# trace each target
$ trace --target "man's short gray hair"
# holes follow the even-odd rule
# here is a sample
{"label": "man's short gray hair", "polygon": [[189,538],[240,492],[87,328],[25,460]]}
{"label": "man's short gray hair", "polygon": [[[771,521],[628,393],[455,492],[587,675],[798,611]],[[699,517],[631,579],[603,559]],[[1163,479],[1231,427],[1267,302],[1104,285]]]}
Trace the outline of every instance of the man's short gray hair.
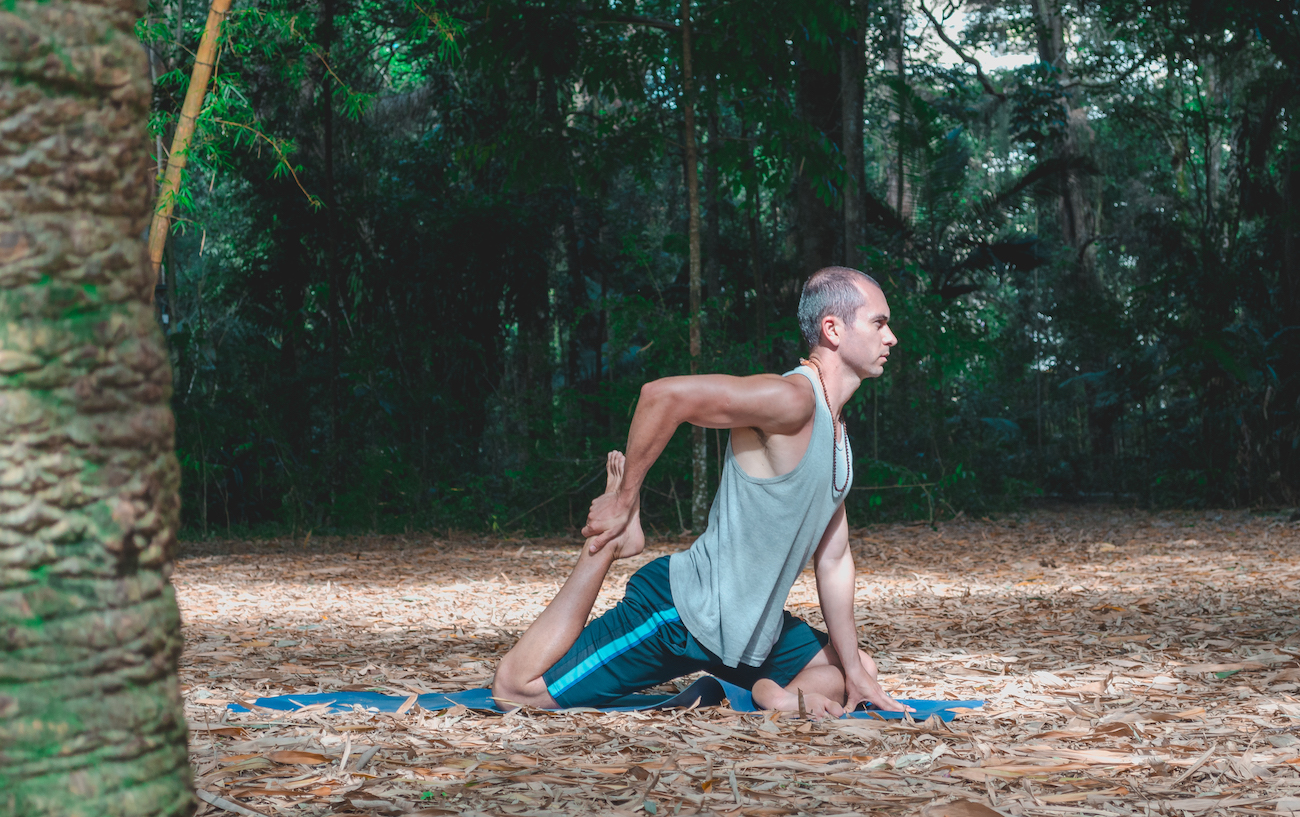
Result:
{"label": "man's short gray hair", "polygon": [[855,282],[863,279],[880,289],[879,284],[870,276],[858,270],[840,266],[824,267],[812,274],[803,287],[798,309],[798,317],[801,334],[810,348],[816,347],[820,339],[822,321],[828,316],[838,317],[847,324],[852,322],[858,308],[866,304],[865,297]]}

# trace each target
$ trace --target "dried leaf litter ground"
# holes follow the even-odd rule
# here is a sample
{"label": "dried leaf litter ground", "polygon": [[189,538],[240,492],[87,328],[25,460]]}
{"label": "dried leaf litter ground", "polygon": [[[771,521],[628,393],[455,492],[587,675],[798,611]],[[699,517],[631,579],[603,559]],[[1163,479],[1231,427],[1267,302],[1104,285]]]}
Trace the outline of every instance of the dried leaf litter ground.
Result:
{"label": "dried leaf litter ground", "polygon": [[[400,716],[319,711],[230,713],[224,704],[268,695],[371,688],[402,696],[486,685],[496,660],[557,589],[578,555],[570,540],[382,537],[188,544],[174,574],[187,638],[181,672],[202,814],[846,814],[926,812],[927,817],[988,817],[988,807],[1013,815],[1287,814],[1300,810],[1300,525],[1282,516],[1239,512],[1159,513],[1095,510],[1041,511],[1004,519],[874,527],[853,532],[858,567],[857,614],[861,636],[880,664],[883,684],[899,697],[987,700],[952,722],[803,721],[783,715],[736,713],[724,708],[649,713],[539,712],[486,716],[459,708],[435,713],[412,706]],[[639,558],[616,564],[597,611],[617,601],[629,574],[649,559],[687,546],[685,540],[658,540]],[[811,572],[806,572],[789,598],[793,610],[820,624]]]}

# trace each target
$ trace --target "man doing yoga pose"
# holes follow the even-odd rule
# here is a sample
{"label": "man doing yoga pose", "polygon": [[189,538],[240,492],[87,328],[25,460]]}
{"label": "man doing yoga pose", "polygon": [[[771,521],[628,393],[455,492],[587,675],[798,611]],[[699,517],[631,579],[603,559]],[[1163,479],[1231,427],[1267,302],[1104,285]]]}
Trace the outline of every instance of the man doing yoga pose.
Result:
{"label": "man doing yoga pose", "polygon": [[[812,717],[838,717],[865,700],[885,710],[906,710],[879,686],[874,660],[858,647],[854,612],[855,572],[843,502],[852,482],[851,452],[840,412],[864,379],[880,376],[896,339],[888,325],[889,308],[879,284],[859,271],[831,266],[814,273],[805,284],[799,306],[800,329],[811,350],[808,359],[786,375],[669,377],[644,385],[629,430],[626,455],[610,452],[606,492],[593,502],[583,534],[589,538],[570,577],[552,601],[500,663],[492,686],[499,703],[549,708],[607,705],[628,694],[702,669],[752,690],[755,703],[766,709],[797,710],[800,693]],[[731,431],[728,454],[705,532],[688,550],[647,563],[629,579],[623,600],[599,618],[585,624],[612,560],[640,553],[645,544],[639,518],[640,489],[648,471],[681,423]],[[784,611],[786,596],[811,555],[826,634]]]}

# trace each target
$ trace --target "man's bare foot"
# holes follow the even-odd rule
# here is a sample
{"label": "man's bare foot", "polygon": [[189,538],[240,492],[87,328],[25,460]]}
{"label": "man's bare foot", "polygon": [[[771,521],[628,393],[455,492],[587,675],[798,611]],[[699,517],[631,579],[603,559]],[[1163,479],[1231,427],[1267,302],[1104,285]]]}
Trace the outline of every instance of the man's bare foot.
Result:
{"label": "man's bare foot", "polygon": [[[614,548],[614,558],[619,559],[634,556],[642,552],[645,544],[638,508],[622,534],[607,545]],[[605,493],[616,493],[621,486],[626,458],[621,451],[611,451],[607,456],[607,481]]]}
{"label": "man's bare foot", "polygon": [[604,493],[615,493],[621,486],[626,458],[621,451],[610,451],[607,455],[606,467],[607,473],[607,481]]}
{"label": "man's bare foot", "polygon": [[[769,679],[762,679],[753,688],[754,700],[763,709],[786,711],[796,713],[800,712],[799,692],[781,688]],[[839,718],[843,716],[845,710],[841,704],[819,693],[808,691],[803,693],[803,714],[812,719]]]}
{"label": "man's bare foot", "polygon": [[615,559],[626,558],[640,554],[644,549],[645,541],[640,519],[639,508],[631,519],[625,532],[612,543],[617,549],[615,553]]}

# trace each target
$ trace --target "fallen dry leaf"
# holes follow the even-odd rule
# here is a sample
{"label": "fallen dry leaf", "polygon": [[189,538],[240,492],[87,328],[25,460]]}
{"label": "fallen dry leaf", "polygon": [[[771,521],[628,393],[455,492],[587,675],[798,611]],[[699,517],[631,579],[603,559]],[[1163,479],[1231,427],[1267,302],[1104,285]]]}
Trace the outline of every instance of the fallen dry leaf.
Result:
{"label": "fallen dry leaf", "polygon": [[929,806],[922,810],[923,817],[1004,817],[999,812],[981,803],[970,800],[956,800],[947,803]]}
{"label": "fallen dry leaf", "polygon": [[267,759],[284,765],[297,764],[313,765],[330,762],[330,758],[325,755],[313,752],[295,751],[277,751],[266,754]]}
{"label": "fallen dry leaf", "polygon": [[[496,662],[564,581],[578,553],[575,540],[409,536],[313,537],[308,548],[300,541],[187,543],[173,579],[183,613],[185,645],[181,668],[195,777],[216,799],[270,815],[461,814],[508,815],[871,814],[877,817],[1104,817],[1300,815],[1300,743],[1292,738],[1300,721],[1300,526],[1247,512],[1159,513],[1092,507],[926,525],[890,525],[851,532],[859,572],[855,612],[863,644],[878,660],[883,685],[898,697],[986,700],[948,724],[869,721],[801,722],[773,713],[741,714],[722,707],[653,713],[542,712],[484,715],[460,708],[432,713],[414,705],[400,715],[306,709],[230,713],[225,701],[369,688],[409,701],[413,693],[450,691],[488,684]],[[660,539],[635,559],[616,562],[596,612],[616,602],[636,567],[690,543]],[[791,594],[790,609],[822,626],[812,575],[806,571]],[[202,817],[227,814],[210,804]]]}

